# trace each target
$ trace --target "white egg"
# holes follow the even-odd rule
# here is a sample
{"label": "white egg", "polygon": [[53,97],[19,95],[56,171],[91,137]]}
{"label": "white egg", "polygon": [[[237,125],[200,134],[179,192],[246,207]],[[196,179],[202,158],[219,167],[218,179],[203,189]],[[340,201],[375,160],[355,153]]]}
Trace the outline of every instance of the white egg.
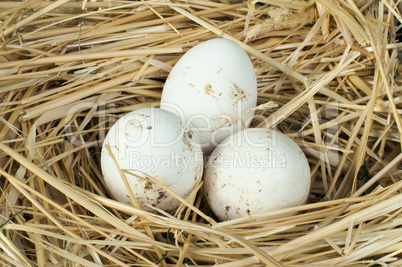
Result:
{"label": "white egg", "polygon": [[[156,108],[146,108],[134,111],[122,117],[112,126],[105,139],[103,144],[101,158],[101,166],[105,183],[114,198],[123,203],[133,204],[118,169],[106,147],[107,144],[116,159],[120,169],[129,171],[141,177],[153,177],[161,182],[183,198],[187,197],[193,190],[202,177],[203,167],[202,149],[193,143],[198,141],[192,132],[184,127],[179,117],[171,112]],[[153,210],[148,205],[167,211],[171,211],[178,207],[180,202],[160,187],[156,185],[130,174],[126,174],[131,189],[140,207],[149,211]]]}
{"label": "white egg", "polygon": [[255,72],[249,57],[241,47],[233,41],[219,38],[206,41],[189,50],[176,64],[168,76],[162,93],[161,108],[171,111],[182,117],[197,136],[204,152],[209,153],[224,139],[231,134],[247,127],[250,123],[253,115],[253,111],[242,117],[248,111],[256,106],[257,98],[257,85]]}
{"label": "white egg", "polygon": [[308,197],[310,189],[310,174],[309,165],[304,154],[298,145],[288,137],[277,131],[266,129],[249,129],[238,132],[224,140],[213,152],[208,160],[204,175],[204,189],[206,200],[214,213],[220,220],[225,220],[272,211],[304,204]]}

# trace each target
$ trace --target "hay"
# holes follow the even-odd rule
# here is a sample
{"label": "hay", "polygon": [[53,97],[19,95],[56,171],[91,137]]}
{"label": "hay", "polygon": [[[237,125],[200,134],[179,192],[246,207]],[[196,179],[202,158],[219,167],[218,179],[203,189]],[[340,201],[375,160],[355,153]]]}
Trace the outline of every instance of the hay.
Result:
{"label": "hay", "polygon": [[[1,207],[0,263],[5,266],[205,266],[217,264],[224,266],[402,266],[402,195],[401,166],[402,104],[399,50],[402,45],[396,42],[396,33],[402,19],[398,1],[326,0],[295,1],[279,0],[238,3],[199,1],[45,1],[32,0],[24,2],[13,1],[0,3],[1,32],[0,53],[0,171]],[[175,214],[151,213],[112,200],[103,183],[99,163],[102,140],[110,127],[118,118],[135,109],[157,105],[168,73],[183,53],[200,42],[221,36],[238,42],[250,55],[257,73],[259,94],[257,115],[250,127],[274,127],[293,138],[308,156],[313,184],[308,205],[222,222],[217,221],[199,193],[201,185],[186,199],[180,199],[182,205]],[[296,215],[273,219],[274,215],[285,214],[297,210]]]}

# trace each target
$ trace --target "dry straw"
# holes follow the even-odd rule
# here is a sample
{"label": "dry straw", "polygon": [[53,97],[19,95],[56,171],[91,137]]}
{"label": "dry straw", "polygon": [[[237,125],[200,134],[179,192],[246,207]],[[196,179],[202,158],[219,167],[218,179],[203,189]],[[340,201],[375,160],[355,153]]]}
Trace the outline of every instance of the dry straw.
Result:
{"label": "dry straw", "polygon": [[[401,2],[394,0],[269,0],[250,0],[241,4],[223,0],[219,2],[201,0],[175,1],[83,1],[61,0],[47,1],[30,0],[26,1],[0,1],[0,190],[0,227],[0,261],[3,266],[347,266],[402,266],[402,188],[401,147],[402,81],[396,30],[402,25]],[[109,128],[118,118],[135,109],[158,105],[165,79],[177,60],[189,49],[203,41],[217,37],[231,39],[241,45],[251,58],[258,78],[259,104],[255,111],[258,115],[250,126],[275,128],[293,138],[308,156],[313,184],[308,203],[302,206],[221,222],[214,217],[200,194],[201,183],[187,199],[177,198],[183,203],[174,215],[159,211],[152,213],[114,201],[103,184],[99,161],[101,144]],[[163,187],[157,180],[148,180]],[[121,170],[122,178],[128,170]]]}

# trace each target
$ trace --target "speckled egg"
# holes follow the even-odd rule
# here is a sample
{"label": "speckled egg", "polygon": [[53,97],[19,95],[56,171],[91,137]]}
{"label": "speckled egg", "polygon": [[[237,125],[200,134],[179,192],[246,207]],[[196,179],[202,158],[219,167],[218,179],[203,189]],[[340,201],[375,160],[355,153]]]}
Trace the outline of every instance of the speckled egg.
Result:
{"label": "speckled egg", "polygon": [[279,132],[267,129],[248,129],[236,133],[224,140],[212,153],[207,163],[204,175],[204,189],[206,200],[214,213],[220,220],[226,220],[297,206],[305,203],[308,197],[310,188],[310,174],[309,165],[303,152],[293,140]]}
{"label": "speckled egg", "polygon": [[[151,206],[167,211],[171,211],[177,208],[180,202],[160,187],[150,182],[135,176],[146,177],[151,177],[158,180],[168,187],[181,197],[185,198],[192,192],[202,176],[203,168],[202,150],[197,144],[196,136],[189,130],[184,127],[179,117],[171,112],[156,108],[146,108],[131,112],[118,120],[111,128],[104,140],[101,157],[101,167],[105,183],[114,198],[123,203],[132,204],[128,191],[119,172],[118,168],[132,173],[126,175],[130,187],[140,207],[145,210],[152,211]],[[117,162],[117,166],[106,147],[108,145]]]}
{"label": "speckled egg", "polygon": [[174,66],[167,79],[163,89],[161,101],[161,108],[174,112],[183,118],[189,128],[196,134],[205,153],[209,153],[224,139],[231,134],[247,127],[250,123],[254,112],[252,111],[243,116],[248,111],[256,106],[257,98],[257,86],[256,77],[252,62],[244,50],[236,43],[230,40],[219,38],[206,41],[190,49]]}

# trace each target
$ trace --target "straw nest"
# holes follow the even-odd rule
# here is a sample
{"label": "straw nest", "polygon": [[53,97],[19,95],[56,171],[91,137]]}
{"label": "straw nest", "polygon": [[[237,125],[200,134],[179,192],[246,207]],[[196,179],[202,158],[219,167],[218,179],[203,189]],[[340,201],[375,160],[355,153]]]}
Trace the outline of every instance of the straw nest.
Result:
{"label": "straw nest", "polygon": [[[1,1],[0,84],[0,159],[1,209],[0,262],[5,266],[244,266],[402,266],[402,213],[401,176],[402,92],[396,32],[402,18],[396,0],[365,1],[359,0],[266,0],[235,3],[198,0],[178,1],[107,1]],[[295,208],[222,222],[216,220],[197,190],[187,199],[181,199],[182,205],[175,214],[151,213],[114,201],[104,186],[99,162],[102,141],[110,126],[121,116],[131,111],[158,103],[166,76],[179,58],[192,47],[203,41],[219,37],[235,40],[246,50],[253,62],[258,80],[258,116],[250,126],[276,128],[294,139],[308,156],[313,184],[308,203]],[[295,215],[273,220],[272,215],[284,214],[290,211],[300,211]]]}

